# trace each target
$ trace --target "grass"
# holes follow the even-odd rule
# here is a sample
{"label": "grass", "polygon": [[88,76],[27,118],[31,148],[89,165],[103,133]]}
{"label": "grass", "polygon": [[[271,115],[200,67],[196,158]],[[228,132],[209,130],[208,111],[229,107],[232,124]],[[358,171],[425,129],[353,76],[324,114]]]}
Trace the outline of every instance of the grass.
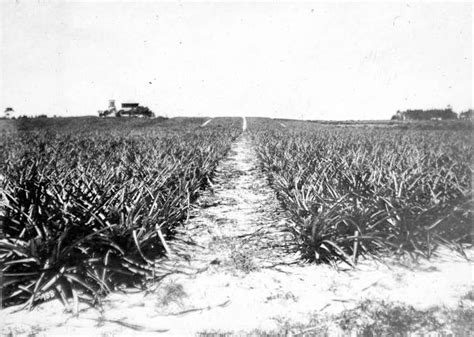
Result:
{"label": "grass", "polygon": [[260,337],[267,336],[331,336],[335,335],[364,337],[381,336],[413,336],[426,335],[435,333],[439,335],[471,336],[474,331],[473,321],[474,315],[474,310],[472,306],[467,307],[460,303],[456,308],[435,307],[424,310],[418,310],[411,306],[401,303],[395,303],[376,300],[363,300],[352,308],[335,315],[331,315],[316,313],[309,316],[306,322],[293,322],[283,318],[275,318],[279,328],[270,331],[266,330],[256,329],[249,331],[232,332],[218,331],[204,331],[197,334],[199,336],[256,336]]}
{"label": "grass", "polygon": [[353,309],[345,311],[339,315],[336,320],[341,329],[346,332],[357,331],[357,334],[363,336],[379,336],[393,334],[406,334],[410,332],[421,331],[423,330],[427,332],[434,331],[440,331],[443,325],[435,315],[435,310],[427,310],[423,311],[417,310],[410,306],[396,303],[388,303],[381,301],[366,300]]}
{"label": "grass", "polygon": [[472,301],[474,301],[474,290],[471,290],[463,296],[462,299]]}
{"label": "grass", "polygon": [[298,301],[298,297],[296,296],[291,292],[282,292],[275,295],[269,296],[266,299],[267,301],[280,300],[297,302]]}
{"label": "grass", "polygon": [[163,286],[160,290],[160,294],[158,302],[158,306],[163,307],[161,306],[166,306],[172,303],[180,303],[187,295],[182,285],[181,284],[171,283],[172,284],[167,284]]}
{"label": "grass", "polygon": [[249,273],[253,271],[257,271],[259,268],[254,260],[255,250],[251,248],[238,245],[232,242],[231,244],[230,262],[235,269],[242,271],[245,273]]}

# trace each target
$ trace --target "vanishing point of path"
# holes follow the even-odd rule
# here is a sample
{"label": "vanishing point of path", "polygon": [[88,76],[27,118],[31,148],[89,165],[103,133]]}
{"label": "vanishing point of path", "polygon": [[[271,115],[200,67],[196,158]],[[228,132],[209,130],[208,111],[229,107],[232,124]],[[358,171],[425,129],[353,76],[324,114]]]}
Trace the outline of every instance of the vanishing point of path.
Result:
{"label": "vanishing point of path", "polygon": [[42,304],[30,312],[7,313],[0,311],[0,320],[5,326],[0,335],[8,330],[46,336],[63,335],[116,336],[148,335],[179,336],[204,336],[208,333],[232,333],[236,335],[257,332],[281,333],[298,326],[317,334],[318,325],[311,318],[336,315],[365,299],[404,302],[418,309],[441,305],[455,306],[460,297],[471,289],[471,265],[464,260],[450,257],[429,261],[416,265],[400,263],[388,266],[371,261],[362,262],[356,270],[337,271],[328,266],[302,264],[291,251],[291,238],[282,230],[288,225],[276,198],[259,166],[258,159],[249,136],[245,130],[246,122],[244,118],[243,133],[233,144],[227,156],[219,164],[211,186],[205,191],[194,206],[189,220],[169,245],[173,254],[169,260],[157,262],[160,280],[152,289],[126,294],[112,294],[105,299],[102,310],[84,308],[76,318],[64,313],[61,304],[55,302]]}
{"label": "vanishing point of path", "polygon": [[259,166],[256,154],[246,133],[242,134],[233,145],[227,157],[219,165],[212,186],[200,198],[189,222],[183,230],[183,234],[196,242],[198,246],[190,251],[190,258],[194,266],[200,265],[204,268],[208,265],[214,265],[214,271],[250,271],[283,263],[288,263],[288,252],[286,248],[289,243],[289,238],[282,234],[284,223],[283,217],[274,194],[268,185],[264,175]]}

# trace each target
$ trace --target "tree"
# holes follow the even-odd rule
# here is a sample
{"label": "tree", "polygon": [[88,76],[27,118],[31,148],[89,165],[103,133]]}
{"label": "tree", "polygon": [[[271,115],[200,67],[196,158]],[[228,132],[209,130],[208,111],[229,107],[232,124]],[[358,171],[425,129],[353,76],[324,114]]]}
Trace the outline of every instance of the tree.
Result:
{"label": "tree", "polygon": [[419,109],[413,110],[408,110],[401,112],[397,110],[397,114],[392,117],[392,119],[397,120],[444,120],[457,119],[457,113],[453,112],[451,107],[449,106],[445,109],[435,109],[423,110]]}
{"label": "tree", "polygon": [[473,120],[473,110],[471,109],[468,110],[460,113],[460,114],[459,118],[465,120]]}

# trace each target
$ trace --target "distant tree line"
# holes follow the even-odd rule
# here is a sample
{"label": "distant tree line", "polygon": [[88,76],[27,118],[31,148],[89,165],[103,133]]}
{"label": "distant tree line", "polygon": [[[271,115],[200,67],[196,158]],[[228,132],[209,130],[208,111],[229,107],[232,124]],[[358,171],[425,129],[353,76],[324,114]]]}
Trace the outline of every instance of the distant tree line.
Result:
{"label": "distant tree line", "polygon": [[447,107],[446,109],[434,109],[424,110],[420,109],[401,111],[397,111],[395,115],[392,116],[391,120],[452,120],[459,119],[468,120],[472,120],[473,112],[472,114],[472,109],[462,112],[459,115],[453,111],[451,107]]}
{"label": "distant tree line", "polygon": [[[14,116],[10,116],[0,117],[3,119],[37,119],[41,119],[48,118],[48,116],[44,114],[40,114],[42,115],[35,115],[31,116],[25,115],[20,115],[16,117]],[[56,118],[56,115],[54,115],[54,118]]]}
{"label": "distant tree line", "polygon": [[473,118],[473,110],[471,109],[465,111],[460,113],[459,115],[459,119],[470,120],[474,119]]}

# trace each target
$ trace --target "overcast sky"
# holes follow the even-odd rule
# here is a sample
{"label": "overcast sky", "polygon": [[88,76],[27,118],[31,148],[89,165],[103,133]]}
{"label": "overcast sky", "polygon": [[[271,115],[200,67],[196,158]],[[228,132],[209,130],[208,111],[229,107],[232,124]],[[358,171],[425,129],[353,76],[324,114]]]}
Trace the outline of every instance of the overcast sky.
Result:
{"label": "overcast sky", "polygon": [[28,3],[21,1],[0,1],[0,110],[11,105],[17,114],[95,115],[98,110],[107,108],[108,100],[114,98],[118,102],[138,102],[153,109],[157,115],[217,116],[236,115],[315,119],[388,119],[397,109],[443,107],[449,104],[458,112],[472,107],[472,5],[468,3],[385,3],[313,3],[186,3],[90,2],[74,3],[39,1]]}

